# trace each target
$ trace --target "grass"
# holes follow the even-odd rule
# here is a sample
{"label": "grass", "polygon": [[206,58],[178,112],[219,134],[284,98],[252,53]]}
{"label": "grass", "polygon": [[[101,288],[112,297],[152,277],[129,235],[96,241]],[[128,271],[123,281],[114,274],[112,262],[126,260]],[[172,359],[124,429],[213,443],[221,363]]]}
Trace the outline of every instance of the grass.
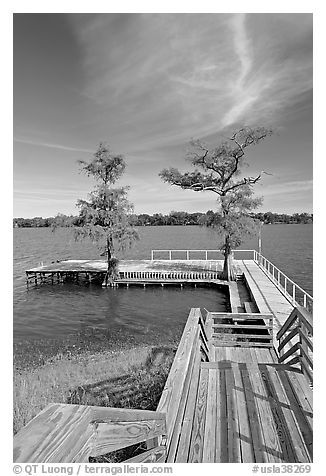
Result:
{"label": "grass", "polygon": [[39,367],[16,371],[14,375],[14,433],[24,426],[45,407],[52,402],[135,408],[155,410],[164,386],[171,365],[174,357],[175,348],[168,346],[148,346],[144,345],[128,349],[81,354],[70,357],[60,355]]}

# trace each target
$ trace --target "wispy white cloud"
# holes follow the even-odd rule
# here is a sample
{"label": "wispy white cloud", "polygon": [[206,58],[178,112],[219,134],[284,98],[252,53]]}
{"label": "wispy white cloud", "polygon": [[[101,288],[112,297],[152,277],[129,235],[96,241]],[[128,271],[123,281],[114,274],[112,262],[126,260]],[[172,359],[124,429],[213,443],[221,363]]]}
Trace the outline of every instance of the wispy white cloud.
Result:
{"label": "wispy white cloud", "polygon": [[312,193],[313,187],[313,180],[304,180],[300,181],[292,181],[281,183],[276,183],[264,185],[264,196],[275,195],[280,195],[282,196],[286,194],[300,193],[305,192],[311,191]]}
{"label": "wispy white cloud", "polygon": [[68,151],[79,152],[88,152],[86,153],[95,152],[88,149],[79,148],[75,147],[67,146],[60,144],[56,144],[45,142],[26,139],[14,138],[14,142],[19,143],[36,146],[39,147],[43,147],[56,149]]}
{"label": "wispy white cloud", "polygon": [[[282,56],[282,51],[293,47],[290,40],[280,48],[278,34],[282,37],[283,31],[297,28],[298,24],[279,24],[280,32],[267,25],[264,34],[270,43],[272,52],[264,51],[265,41],[261,42],[256,29],[260,20],[253,15],[239,14],[166,15],[138,14],[137,15],[93,16],[87,21],[72,18],[75,33],[84,53],[85,93],[100,105],[107,118],[110,131],[124,143],[133,144],[143,150],[186,141],[190,138],[209,135],[240,121],[265,123],[274,121],[285,107],[294,103],[301,94],[311,88],[311,64],[304,55]],[[308,26],[304,24],[302,36],[306,34]]]}

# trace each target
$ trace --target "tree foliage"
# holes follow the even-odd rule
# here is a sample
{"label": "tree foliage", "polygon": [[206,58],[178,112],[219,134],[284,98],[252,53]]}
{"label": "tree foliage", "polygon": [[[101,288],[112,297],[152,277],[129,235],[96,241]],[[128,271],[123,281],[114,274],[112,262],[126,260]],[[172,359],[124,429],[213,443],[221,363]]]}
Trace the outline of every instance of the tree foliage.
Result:
{"label": "tree foliage", "polygon": [[124,187],[114,188],[113,186],[117,180],[121,177],[125,170],[125,162],[123,156],[112,154],[109,147],[101,142],[91,162],[79,161],[82,172],[96,180],[97,184],[94,189],[89,195],[88,200],[79,199],[77,203],[79,210],[79,225],[75,230],[75,235],[76,239],[88,238],[93,242],[97,243],[103,253],[107,255],[107,261],[108,265],[107,278],[112,279],[116,270],[117,262],[116,253],[120,251],[125,251],[138,237],[136,230],[131,226],[130,219],[133,209],[133,205],[129,202],[127,198],[129,187]]}
{"label": "tree foliage", "polygon": [[262,203],[262,199],[253,197],[253,187],[261,178],[264,171],[255,176],[241,177],[242,168],[246,165],[244,158],[248,147],[259,143],[273,132],[263,127],[243,127],[216,147],[210,148],[198,139],[191,142],[192,150],[187,156],[195,170],[183,173],[173,167],[162,170],[159,175],[164,181],[182,188],[198,192],[203,191],[209,191],[215,193],[218,197],[218,213],[202,223],[223,234],[224,240],[220,247],[225,257],[222,279],[235,279],[232,267],[232,250],[243,242],[244,237],[252,234],[255,230],[255,223],[248,214]]}

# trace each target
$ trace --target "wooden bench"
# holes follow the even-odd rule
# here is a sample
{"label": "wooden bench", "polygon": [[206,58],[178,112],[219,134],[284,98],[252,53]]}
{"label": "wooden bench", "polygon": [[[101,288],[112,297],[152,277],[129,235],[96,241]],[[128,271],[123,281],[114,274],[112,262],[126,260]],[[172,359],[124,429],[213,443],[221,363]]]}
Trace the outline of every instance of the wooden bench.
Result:
{"label": "wooden bench", "polygon": [[[166,428],[165,415],[154,411],[138,410],[54,403],[48,406],[15,435],[13,460],[17,463],[65,463],[88,462],[90,457],[96,457],[138,443],[160,437],[166,434]],[[164,445],[159,445],[129,461],[154,462],[164,461],[166,456],[166,449]]]}

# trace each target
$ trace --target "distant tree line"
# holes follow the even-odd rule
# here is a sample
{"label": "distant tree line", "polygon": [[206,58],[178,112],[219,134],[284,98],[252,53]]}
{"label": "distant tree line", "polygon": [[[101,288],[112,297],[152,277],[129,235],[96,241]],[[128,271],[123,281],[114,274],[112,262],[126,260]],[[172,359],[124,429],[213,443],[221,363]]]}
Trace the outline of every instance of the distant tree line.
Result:
{"label": "distant tree line", "polygon": [[[130,222],[133,226],[158,226],[167,225],[171,226],[176,225],[202,225],[207,216],[214,214],[211,209],[205,213],[200,212],[190,213],[183,211],[172,211],[166,215],[159,213],[151,215],[143,213],[141,214],[132,214]],[[41,217],[27,218],[13,218],[13,226],[21,228],[30,227],[50,227],[55,226],[59,227],[82,226],[81,218],[78,216],[59,214],[55,217],[45,218]],[[305,224],[313,222],[313,214],[307,213],[295,213],[291,215],[269,212],[261,213],[250,213],[250,217],[254,218],[266,224]]]}

